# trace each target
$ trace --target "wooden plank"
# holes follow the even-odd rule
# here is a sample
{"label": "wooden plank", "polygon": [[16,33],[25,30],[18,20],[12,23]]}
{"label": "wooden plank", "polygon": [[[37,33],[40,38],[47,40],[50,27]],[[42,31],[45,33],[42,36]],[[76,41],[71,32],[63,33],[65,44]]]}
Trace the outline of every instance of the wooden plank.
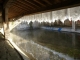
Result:
{"label": "wooden plank", "polygon": [[45,1],[47,4],[52,5],[52,3],[48,0],[42,0]]}
{"label": "wooden plank", "polygon": [[3,6],[3,8],[7,7],[8,8],[13,5],[16,0],[5,0]]}
{"label": "wooden plank", "polygon": [[31,4],[37,7],[38,8],[39,8],[41,7],[37,5],[33,2],[35,1],[25,0],[27,2],[30,4]]}
{"label": "wooden plank", "polygon": [[19,13],[23,12],[24,10],[21,9],[17,7],[14,8],[16,9],[10,10],[10,12]]}
{"label": "wooden plank", "polygon": [[13,5],[16,6],[25,10],[31,11],[31,8],[29,8],[25,6],[18,3]]}
{"label": "wooden plank", "polygon": [[29,7],[28,9],[26,9],[18,5],[14,5],[14,6],[19,8],[25,11],[29,12],[30,11]]}
{"label": "wooden plank", "polygon": [[27,7],[27,6],[35,10],[36,8],[27,3],[24,2],[20,0],[17,0],[17,1]]}
{"label": "wooden plank", "polygon": [[36,2],[42,6],[45,7],[47,6],[45,5],[38,0],[33,0]]}

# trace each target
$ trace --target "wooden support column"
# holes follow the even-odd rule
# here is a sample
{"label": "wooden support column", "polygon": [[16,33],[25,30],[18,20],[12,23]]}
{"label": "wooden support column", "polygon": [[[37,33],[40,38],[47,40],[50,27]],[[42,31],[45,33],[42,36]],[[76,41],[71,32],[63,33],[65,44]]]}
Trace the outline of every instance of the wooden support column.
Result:
{"label": "wooden support column", "polygon": [[4,33],[5,39],[8,39],[10,35],[9,30],[9,25],[8,14],[8,10],[11,5],[13,5],[13,3],[17,0],[5,0],[3,5],[2,6],[2,17],[3,23]]}
{"label": "wooden support column", "polygon": [[3,7],[2,14],[3,23],[7,25],[6,27],[6,31],[9,27],[8,20],[8,8],[4,8]]}
{"label": "wooden support column", "polygon": [[6,22],[5,20],[7,26],[6,29],[9,29],[9,25],[8,14],[8,8],[5,8],[5,18]]}
{"label": "wooden support column", "polygon": [[9,33],[9,28],[8,15],[8,8],[6,7],[4,8],[3,6],[2,11],[2,16],[3,22],[4,34],[6,40],[7,38],[7,37]]}

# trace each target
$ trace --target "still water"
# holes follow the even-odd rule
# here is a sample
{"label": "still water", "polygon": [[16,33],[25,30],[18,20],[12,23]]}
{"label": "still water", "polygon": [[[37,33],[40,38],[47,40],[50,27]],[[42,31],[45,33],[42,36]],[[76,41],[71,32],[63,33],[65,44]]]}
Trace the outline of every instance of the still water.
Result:
{"label": "still water", "polygon": [[61,32],[51,31],[40,29],[36,29],[38,30],[24,30],[22,31],[18,30],[20,31],[16,30],[10,32],[13,34],[13,40],[15,44],[16,42],[16,46],[17,45],[25,51],[32,55],[36,60],[80,60],[80,34],[76,33]]}

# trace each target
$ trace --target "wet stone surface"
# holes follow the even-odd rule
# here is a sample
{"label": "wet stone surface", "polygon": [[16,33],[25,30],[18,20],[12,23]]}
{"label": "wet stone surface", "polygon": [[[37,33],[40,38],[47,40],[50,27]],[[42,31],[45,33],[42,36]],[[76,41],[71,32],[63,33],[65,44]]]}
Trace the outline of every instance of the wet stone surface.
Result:
{"label": "wet stone surface", "polygon": [[7,42],[6,39],[5,41],[3,37],[5,36],[2,36],[1,32],[0,34],[0,60],[22,60],[19,55],[15,50],[15,49],[10,46]]}

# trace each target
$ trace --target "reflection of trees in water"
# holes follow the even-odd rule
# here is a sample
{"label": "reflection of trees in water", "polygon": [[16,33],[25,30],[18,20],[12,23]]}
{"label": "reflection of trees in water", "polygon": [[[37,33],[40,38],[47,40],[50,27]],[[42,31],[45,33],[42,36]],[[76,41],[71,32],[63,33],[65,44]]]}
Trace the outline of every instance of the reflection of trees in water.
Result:
{"label": "reflection of trees in water", "polygon": [[[63,33],[61,34],[57,32],[49,32],[51,31],[47,32],[49,31],[44,31],[39,38],[40,38],[40,41],[44,41],[45,42],[57,44],[58,43],[65,42],[66,44],[66,40],[67,41],[71,43],[72,42],[68,39],[72,36],[68,36],[68,34]],[[54,43],[55,40],[56,43]],[[67,36],[69,37],[66,37]]]}
{"label": "reflection of trees in water", "polygon": [[[76,60],[76,58],[80,59],[80,35],[75,34],[77,35],[72,34],[73,36],[73,40],[72,40],[74,48],[74,56]],[[75,39],[75,40],[74,41],[74,39]]]}
{"label": "reflection of trees in water", "polygon": [[[80,51],[79,52],[80,49],[77,49],[75,50],[73,43],[73,39],[72,41],[73,38],[75,40],[73,35],[71,34],[63,33],[51,32],[45,31],[45,32],[41,34],[42,35],[38,37],[39,44],[40,42],[41,44],[50,48],[59,52],[61,52],[69,55],[73,57],[79,58],[80,54],[79,55]],[[80,48],[80,47],[79,46],[79,48]]]}
{"label": "reflection of trees in water", "polygon": [[80,35],[76,35],[76,46],[79,50],[80,48]]}

